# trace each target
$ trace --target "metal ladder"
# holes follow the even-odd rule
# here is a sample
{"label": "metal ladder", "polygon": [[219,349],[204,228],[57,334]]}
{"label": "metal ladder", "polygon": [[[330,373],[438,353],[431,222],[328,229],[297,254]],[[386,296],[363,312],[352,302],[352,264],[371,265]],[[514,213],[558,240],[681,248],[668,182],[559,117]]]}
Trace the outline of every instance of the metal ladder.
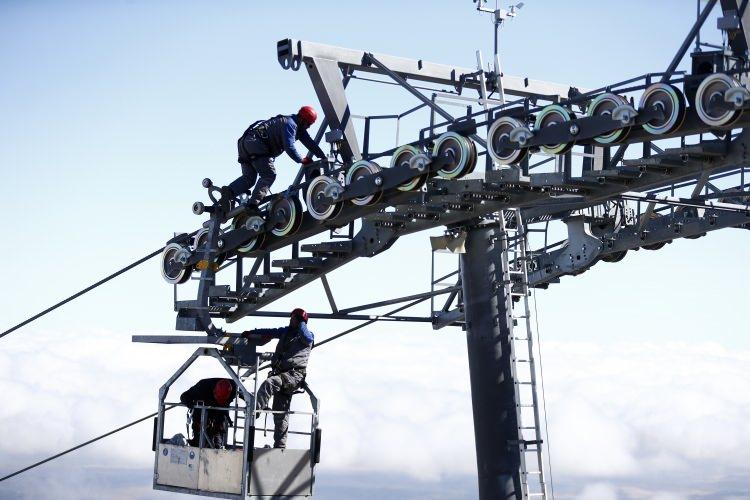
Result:
{"label": "metal ladder", "polygon": [[[517,441],[511,443],[520,447],[520,468],[522,495],[524,499],[536,498],[547,499],[547,487],[545,481],[542,440],[537,391],[536,367],[533,351],[533,332],[529,305],[528,266],[529,258],[527,232],[524,226],[520,209],[502,211],[500,219],[503,229],[504,242],[502,256],[503,272],[505,276],[506,296],[510,297],[512,307],[508,307],[508,328],[511,333],[511,344],[512,374],[514,382],[518,431]],[[528,462],[536,462],[536,468],[529,471]]]}

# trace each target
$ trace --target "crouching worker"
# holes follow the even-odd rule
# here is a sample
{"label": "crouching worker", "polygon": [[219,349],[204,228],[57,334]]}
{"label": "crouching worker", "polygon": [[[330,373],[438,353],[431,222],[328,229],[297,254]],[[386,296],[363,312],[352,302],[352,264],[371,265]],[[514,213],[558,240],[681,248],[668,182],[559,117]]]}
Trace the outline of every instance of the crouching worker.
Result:
{"label": "crouching worker", "polygon": [[272,411],[280,413],[274,413],[274,448],[285,448],[289,421],[288,412],[293,394],[304,382],[309,357],[314,341],[314,334],[307,329],[308,314],[302,309],[298,308],[292,311],[289,326],[275,329],[257,329],[246,332],[242,335],[257,334],[279,338],[278,343],[272,359],[272,370],[268,377],[259,388],[256,398],[256,409],[268,410],[268,401],[273,397]]}
{"label": "crouching worker", "polygon": [[[237,393],[236,384],[231,379],[223,378],[207,378],[199,381],[180,396],[180,401],[191,409],[192,428],[193,438],[187,441],[190,446],[199,447],[202,409],[194,407],[200,402],[204,406],[227,408]],[[218,409],[206,409],[204,447],[215,448],[222,448],[225,444],[228,429],[232,422],[229,416],[228,410]]]}
{"label": "crouching worker", "polygon": [[325,158],[325,154],[310,136],[307,130],[317,119],[317,112],[310,106],[303,106],[295,115],[279,115],[269,119],[256,122],[247,129],[238,141],[238,161],[241,165],[242,176],[221,189],[223,200],[232,199],[244,193],[249,195],[248,208],[255,209],[270,192],[270,188],[276,178],[276,171],[274,165],[275,158],[285,152],[295,162],[304,166],[311,163],[311,159],[300,155],[295,146],[297,139],[313,154],[321,159]]}

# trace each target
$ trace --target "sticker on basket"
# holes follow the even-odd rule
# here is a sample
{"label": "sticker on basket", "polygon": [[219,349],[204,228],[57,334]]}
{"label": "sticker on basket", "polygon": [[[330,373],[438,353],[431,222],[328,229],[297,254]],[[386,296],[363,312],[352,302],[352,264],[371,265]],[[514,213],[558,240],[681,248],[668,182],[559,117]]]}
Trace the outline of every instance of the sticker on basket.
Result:
{"label": "sticker on basket", "polygon": [[187,464],[187,451],[183,449],[173,448],[170,458],[170,463],[177,464]]}

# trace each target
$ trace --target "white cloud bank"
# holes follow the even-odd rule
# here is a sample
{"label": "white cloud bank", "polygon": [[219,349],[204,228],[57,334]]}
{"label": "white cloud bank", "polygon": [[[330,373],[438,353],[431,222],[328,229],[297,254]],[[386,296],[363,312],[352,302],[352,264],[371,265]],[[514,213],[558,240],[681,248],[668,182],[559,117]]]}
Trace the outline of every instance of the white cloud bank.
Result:
{"label": "white cloud bank", "polygon": [[[710,497],[720,491],[732,491],[738,499],[750,489],[750,381],[750,352],[730,350],[711,342],[696,344],[648,342],[608,344],[589,342],[547,342],[543,348],[553,470],[559,498],[603,499],[646,498],[657,500]],[[388,333],[375,329],[326,346],[313,353],[308,381],[322,401],[323,459],[318,475],[367,472],[405,475],[419,482],[474,474],[475,466],[471,408],[463,334],[459,331]],[[5,396],[0,415],[0,475],[154,411],[158,388],[192,351],[187,347],[130,345],[128,336],[109,332],[89,332],[79,335],[26,331],[6,340],[0,353],[0,390]],[[57,465],[138,468],[146,496],[151,479],[150,425],[146,423],[63,458]],[[18,491],[24,475],[0,485],[0,491]],[[212,372],[206,367],[195,371],[183,385]],[[30,474],[43,475],[45,466]]]}

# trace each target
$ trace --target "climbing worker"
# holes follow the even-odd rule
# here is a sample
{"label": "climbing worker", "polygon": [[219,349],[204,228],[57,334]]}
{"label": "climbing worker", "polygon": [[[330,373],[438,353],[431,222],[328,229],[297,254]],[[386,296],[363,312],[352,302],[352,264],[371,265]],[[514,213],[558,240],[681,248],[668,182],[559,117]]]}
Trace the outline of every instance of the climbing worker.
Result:
{"label": "climbing worker", "polygon": [[325,158],[325,154],[306,131],[317,120],[317,113],[312,106],[304,106],[294,115],[278,115],[267,120],[258,121],[249,126],[238,141],[238,161],[241,165],[243,175],[221,190],[222,199],[232,199],[244,193],[249,194],[251,189],[255,186],[247,202],[248,207],[256,208],[268,193],[276,177],[274,162],[275,158],[285,152],[296,162],[305,166],[312,162],[309,156],[303,158],[295,147],[295,141],[300,140],[316,157]]}
{"label": "climbing worker", "polygon": [[247,331],[242,335],[256,334],[278,338],[278,343],[270,365],[272,369],[268,377],[258,390],[256,400],[256,408],[260,410],[267,410],[269,399],[273,397],[272,411],[280,413],[274,413],[274,448],[285,448],[289,419],[288,412],[293,394],[304,382],[309,357],[314,341],[314,334],[307,328],[308,312],[298,307],[291,312],[289,326],[280,328],[258,329]]}
{"label": "climbing worker", "polygon": [[[192,430],[193,436],[187,443],[192,446],[199,446],[202,409],[194,407],[200,402],[204,406],[228,408],[230,402],[234,399],[237,392],[236,384],[231,379],[223,378],[207,378],[199,381],[180,396],[180,401],[191,409]],[[224,446],[228,429],[232,423],[227,410],[213,409],[205,409],[206,418],[204,446],[212,448],[220,448]]]}

